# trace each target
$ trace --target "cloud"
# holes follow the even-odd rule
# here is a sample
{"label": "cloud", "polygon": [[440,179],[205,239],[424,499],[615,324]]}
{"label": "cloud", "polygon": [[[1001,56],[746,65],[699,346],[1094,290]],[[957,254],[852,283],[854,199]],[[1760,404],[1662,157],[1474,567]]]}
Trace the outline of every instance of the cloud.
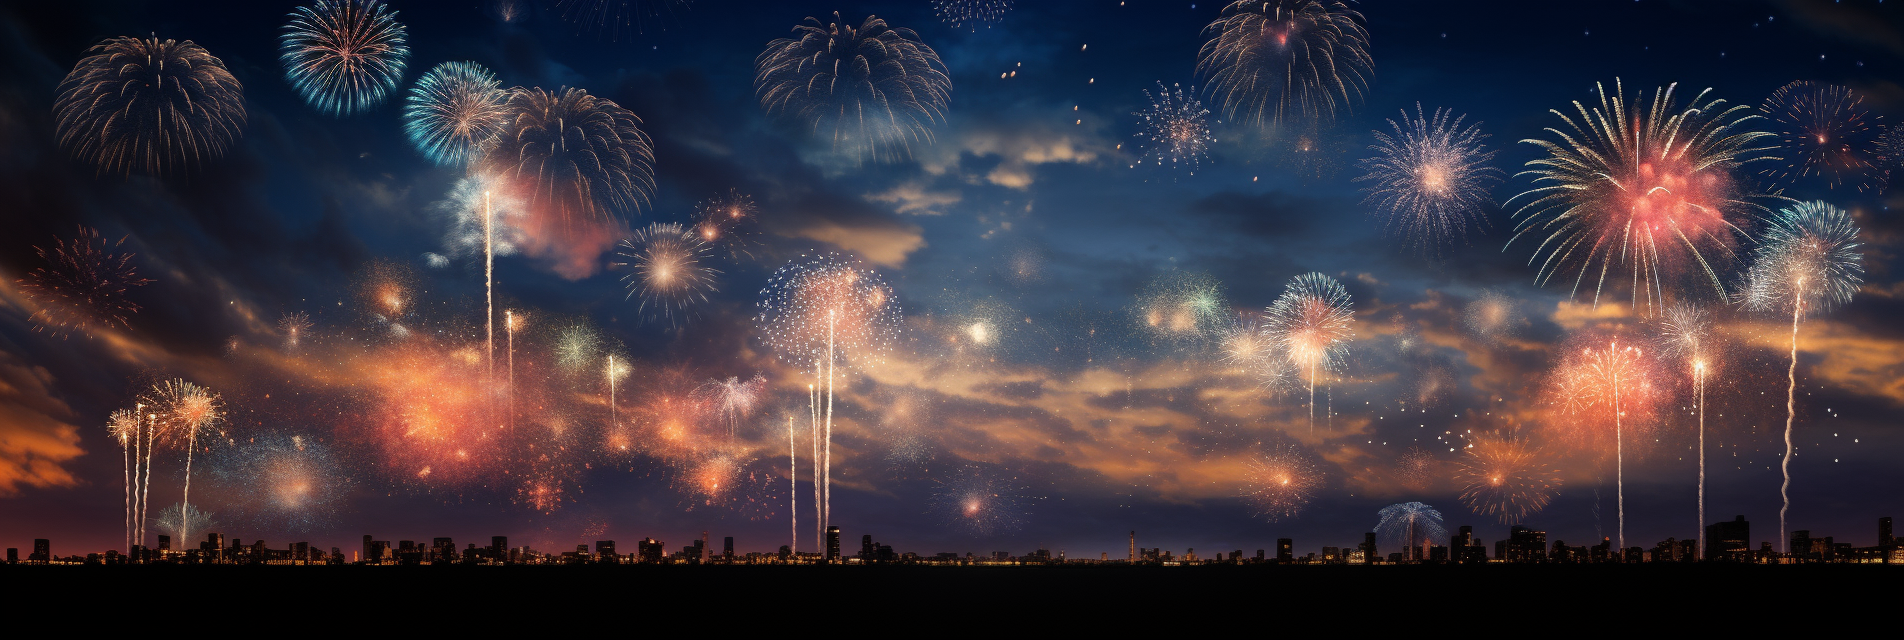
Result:
{"label": "cloud", "polygon": [[842,249],[860,254],[873,263],[890,267],[902,267],[909,254],[926,245],[920,228],[911,225],[889,226],[847,226],[828,220],[819,220],[809,225],[793,231],[791,235],[829,243]]}
{"label": "cloud", "polygon": [[74,413],[66,404],[52,395],[53,376],[45,367],[30,366],[14,353],[0,352],[0,496],[17,495],[22,487],[40,488],[74,486],[79,482],[65,464],[85,453],[79,446],[78,427],[70,423]]}
{"label": "cloud", "polygon": [[955,192],[939,191],[928,191],[923,184],[916,182],[907,182],[881,193],[865,195],[868,200],[897,205],[895,211],[902,214],[925,215],[940,215],[944,213],[944,208],[962,201],[961,195]]}
{"label": "cloud", "polygon": [[1101,124],[1093,120],[1081,120],[1082,124],[1056,125],[1050,117],[1039,116],[1007,120],[966,121],[950,143],[935,145],[930,155],[922,154],[920,160],[923,168],[932,175],[956,172],[970,183],[985,183],[1020,190],[1028,189],[1035,182],[1035,167],[1046,164],[1094,164],[1117,153],[1116,145],[1100,133]]}

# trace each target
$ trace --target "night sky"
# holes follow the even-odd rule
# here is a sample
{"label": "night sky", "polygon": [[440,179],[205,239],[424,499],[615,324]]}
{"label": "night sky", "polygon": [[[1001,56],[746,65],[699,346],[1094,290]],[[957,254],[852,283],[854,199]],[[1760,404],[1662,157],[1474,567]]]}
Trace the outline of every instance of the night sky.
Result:
{"label": "night sky", "polygon": [[[1313,151],[1292,152],[1294,135],[1210,116],[1215,142],[1197,170],[1143,165],[1140,116],[1159,85],[1195,85],[1197,53],[1220,2],[1022,1],[995,23],[952,27],[927,2],[698,2],[619,30],[568,21],[546,2],[393,2],[411,49],[401,91],[366,113],[338,118],[308,106],[285,79],[276,38],[295,2],[26,2],[0,8],[0,419],[0,545],[22,547],[47,536],[61,554],[121,547],[124,492],[106,417],[160,380],[181,376],[221,392],[229,414],[195,454],[192,499],[228,537],[352,548],[358,538],[479,541],[496,534],[549,551],[596,541],[734,536],[740,551],[771,551],[788,542],[786,416],[806,419],[805,375],[779,361],[754,324],[755,306],[773,271],[806,252],[855,255],[895,287],[905,323],[885,361],[849,374],[836,399],[833,524],[908,551],[1124,553],[1132,529],[1143,547],[1250,552],[1293,537],[1299,553],[1358,542],[1384,505],[1420,500],[1491,544],[1508,526],[1463,505],[1455,474],[1471,434],[1511,431],[1541,445],[1563,480],[1552,502],[1524,522],[1570,544],[1592,544],[1616,531],[1613,458],[1555,435],[1539,384],[1571,337],[1613,328],[1646,331],[1623,292],[1600,302],[1535,282],[1532,242],[1512,244],[1514,197],[1533,185],[1520,171],[1563,111],[1619,78],[1628,94],[1668,84],[1753,107],[1795,79],[1849,85],[1881,126],[1904,117],[1904,6],[1877,0],[1506,2],[1361,1],[1375,67],[1366,93],[1313,135]],[[516,357],[535,383],[537,416],[506,443],[475,447],[480,469],[423,475],[379,419],[401,409],[379,380],[383,349],[452,352],[482,342],[483,256],[451,245],[444,203],[464,172],[431,163],[404,138],[401,96],[431,66],[468,59],[493,70],[503,87],[578,87],[632,110],[654,142],[653,202],[619,212],[623,234],[655,222],[689,222],[695,203],[738,189],[759,204],[759,236],[751,257],[717,259],[718,290],[679,327],[645,321],[624,287],[616,254],[572,248],[497,257],[497,305],[530,314]],[[1866,282],[1851,304],[1806,320],[1800,342],[1791,528],[1872,545],[1875,519],[1904,509],[1902,403],[1896,195],[1800,179],[1784,195],[1846,208],[1863,230]],[[198,42],[242,81],[248,117],[241,140],[224,156],[166,178],[102,175],[64,151],[55,139],[54,88],[97,41],[147,34]],[[947,119],[903,161],[857,163],[761,111],[753,86],[755,56],[806,16],[860,23],[870,13],[914,32],[941,57],[953,83]],[[1339,279],[1354,299],[1354,337],[1339,378],[1317,393],[1331,415],[1311,433],[1305,389],[1264,387],[1220,363],[1213,340],[1158,337],[1142,324],[1148,294],[1190,282],[1219,282],[1228,314],[1263,311],[1292,277],[1312,270]],[[1355,179],[1376,131],[1418,104],[1478,121],[1505,179],[1493,189],[1485,227],[1427,256],[1385,232]],[[1776,537],[1788,326],[1779,315],[1717,309],[1730,348],[1709,390],[1707,520],[1747,516],[1756,542]],[[654,447],[615,448],[603,383],[552,365],[563,328],[593,326],[606,354],[633,363],[616,400],[618,420],[643,421],[658,399],[716,377],[766,375],[769,392],[739,431],[740,486],[716,501],[691,491],[693,469]],[[35,330],[19,279],[43,263],[32,249],[72,235],[79,224],[120,239],[149,285],[127,293],[142,308],[124,329],[60,338]],[[1696,536],[1694,436],[1684,371],[1661,365],[1662,408],[1625,457],[1627,545]],[[1299,514],[1269,522],[1243,497],[1248,459],[1290,446],[1315,463],[1322,480]],[[262,459],[297,436],[321,490],[293,508],[272,502]],[[406,338],[369,316],[366,288],[387,280],[409,285]],[[1470,330],[1465,309],[1488,290],[1507,297],[1519,321],[1495,336]],[[160,450],[152,478],[151,511],[179,502],[183,451]],[[800,442],[800,546],[814,550],[808,442]],[[314,323],[299,349],[285,349],[279,318],[302,312]],[[960,342],[963,326],[991,321],[1000,337],[983,348]],[[957,506],[975,486],[991,497],[977,520]],[[1428,458],[1418,478],[1398,468],[1411,447]],[[1766,181],[1754,163],[1739,178]]]}

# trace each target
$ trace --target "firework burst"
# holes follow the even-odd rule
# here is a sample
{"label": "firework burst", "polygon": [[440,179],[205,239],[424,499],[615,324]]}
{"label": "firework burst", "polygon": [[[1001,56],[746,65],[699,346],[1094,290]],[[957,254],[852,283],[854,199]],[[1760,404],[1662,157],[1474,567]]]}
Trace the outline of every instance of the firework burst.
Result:
{"label": "firework burst", "polygon": [[505,106],[505,121],[496,150],[485,157],[486,170],[523,197],[532,210],[561,221],[610,219],[620,212],[638,210],[647,205],[654,190],[652,141],[639,127],[641,119],[615,102],[591,95],[580,89],[570,88],[557,92],[533,88],[512,90]]}
{"label": "firework burst", "polygon": [[290,83],[312,107],[336,116],[348,116],[374,108],[399,87],[409,54],[406,26],[396,20],[397,13],[379,0],[315,0],[312,5],[295,8],[280,35],[280,60]]}
{"label": "firework burst", "polygon": [[821,494],[816,502],[820,517],[817,528],[830,521],[830,454],[833,396],[838,366],[865,367],[876,365],[893,346],[902,323],[902,314],[892,288],[874,271],[834,253],[799,257],[777,270],[760,293],[756,323],[763,339],[783,362],[814,374],[815,384],[809,388],[810,419],[822,450],[816,452],[816,490]]}
{"label": "firework burst", "polygon": [[1014,532],[1024,527],[1032,498],[1028,495],[1029,489],[1016,476],[974,465],[968,465],[937,481],[930,499],[930,509],[950,524],[978,536],[990,536]]}
{"label": "firework burst", "polygon": [[1193,175],[1208,158],[1209,147],[1215,143],[1206,119],[1209,113],[1196,98],[1194,86],[1187,93],[1178,85],[1168,88],[1158,81],[1156,93],[1144,92],[1150,103],[1148,108],[1133,114],[1141,118],[1142,130],[1135,136],[1145,143],[1145,150],[1136,163],[1140,165],[1148,162],[1160,167],[1167,163],[1173,169],[1183,166]]}
{"label": "firework burst", "polygon": [[331,525],[353,485],[352,481],[328,447],[306,436],[269,433],[243,440],[221,452],[212,465],[218,485],[235,496],[232,507],[248,518],[267,528],[296,533],[324,530]]}
{"label": "firework burst", "polygon": [[193,535],[217,526],[212,513],[200,511],[197,507],[183,503],[179,503],[163,509],[156,523],[156,529],[169,535],[174,540],[184,543],[191,540]]}
{"label": "firework burst", "polygon": [[1231,311],[1225,297],[1222,283],[1206,273],[1182,270],[1174,270],[1156,278],[1138,298],[1135,310],[1138,327],[1155,338],[1178,346],[1193,345],[1221,332],[1228,324]]}
{"label": "firework burst", "polygon": [[638,311],[650,322],[665,320],[672,327],[692,319],[691,310],[695,305],[706,302],[708,294],[716,291],[716,277],[721,272],[705,264],[711,259],[711,247],[696,234],[675,223],[654,223],[621,242],[620,255],[633,270],[623,278],[630,299],[639,294],[641,301]]}
{"label": "firework burst", "polygon": [[301,311],[292,313],[287,313],[280,317],[278,324],[284,350],[288,353],[294,353],[298,351],[302,342],[308,335],[309,330],[313,327],[313,322],[307,313]]}
{"label": "firework burst", "polygon": [[954,28],[969,27],[975,30],[981,23],[988,28],[1003,19],[1004,15],[1013,9],[1014,0],[932,0],[934,12],[939,19]]}
{"label": "firework burst", "polygon": [[553,0],[554,7],[564,19],[582,28],[594,31],[613,40],[618,40],[628,32],[645,33],[650,29],[664,28],[668,18],[677,13],[691,10],[691,0]]}
{"label": "firework burst", "polygon": [[1376,528],[1380,535],[1384,545],[1393,545],[1405,549],[1404,557],[1408,559],[1427,560],[1429,547],[1447,538],[1441,513],[1429,505],[1418,502],[1397,503],[1383,508],[1378,513],[1379,521]]}
{"label": "firework burst", "polygon": [[1351,297],[1339,282],[1321,273],[1311,272],[1292,279],[1283,292],[1267,310],[1269,337],[1289,365],[1307,378],[1311,431],[1315,423],[1315,387],[1320,375],[1337,372],[1344,363],[1349,342],[1352,338],[1353,308]]}
{"label": "firework burst", "polygon": [[696,204],[692,233],[709,245],[725,248],[730,260],[738,261],[744,257],[751,258],[758,219],[758,210],[752,198],[736,189],[730,189],[728,193]]}
{"label": "firework burst", "polygon": [[59,84],[54,109],[58,144],[75,158],[95,166],[102,173],[159,175],[181,170],[197,162],[221,156],[242,133],[247,118],[242,84],[227,70],[223,62],[189,40],[183,41],[118,37],[96,44]]}
{"label": "firework burst", "polygon": [[1368,35],[1362,15],[1337,0],[1236,0],[1223,8],[1221,17],[1203,29],[1207,40],[1200,50],[1196,73],[1206,80],[1206,89],[1216,95],[1226,116],[1231,120],[1271,125],[1294,119],[1319,120],[1331,119],[1338,108],[1351,108],[1363,98],[1374,63],[1368,52]]}
{"label": "firework burst", "polygon": [[[1656,338],[1663,356],[1684,360],[1692,377],[1698,423],[1698,457],[1699,473],[1697,518],[1700,523],[1705,523],[1704,497],[1705,479],[1705,441],[1706,387],[1710,375],[1716,368],[1716,357],[1720,352],[1715,345],[1712,316],[1706,308],[1691,304],[1682,303],[1671,306],[1655,325]],[[1702,530],[1698,540],[1697,557],[1704,557],[1705,538]]]}
{"label": "firework burst", "polygon": [[947,69],[933,49],[923,43],[911,29],[893,28],[877,17],[869,17],[857,28],[843,22],[836,11],[830,24],[811,17],[793,29],[798,37],[776,39],[756,58],[754,87],[760,104],[769,116],[796,123],[830,142],[834,150],[857,159],[899,160],[911,157],[912,142],[931,142],[931,128],[944,121],[952,86]]}
{"label": "firework burst", "polygon": [[1652,363],[1641,349],[1613,338],[1581,340],[1584,346],[1564,357],[1548,384],[1549,391],[1561,411],[1558,423],[1574,441],[1590,449],[1598,449],[1610,438],[1614,448],[1619,515],[1618,535],[1620,547],[1624,548],[1624,511],[1623,486],[1624,450],[1630,434],[1639,439],[1656,427],[1653,417],[1659,397],[1653,381]]}
{"label": "firework burst", "polygon": [[[1514,215],[1520,219],[1509,245],[1524,236],[1545,235],[1529,262],[1541,262],[1535,282],[1543,285],[1560,272],[1575,270],[1574,295],[1591,276],[1596,306],[1611,276],[1631,279],[1633,305],[1644,315],[1657,310],[1683,284],[1700,280],[1723,299],[1719,270],[1734,259],[1747,227],[1765,210],[1750,201],[1761,196],[1734,179],[1733,171],[1769,147],[1757,146],[1771,135],[1751,129],[1749,108],[1706,97],[1709,90],[1699,92],[1683,111],[1677,109],[1673,84],[1656,90],[1649,106],[1640,92],[1628,101],[1618,80],[1611,97],[1598,84],[1599,105],[1592,109],[1575,101],[1578,120],[1554,109],[1569,130],[1547,129],[1558,141],[1532,139],[1522,141],[1540,147],[1547,156],[1526,163],[1536,186],[1514,197],[1529,199]],[[1631,275],[1614,275],[1619,262]]]}
{"label": "firework burst", "polygon": [[439,165],[461,167],[471,164],[494,146],[502,129],[508,93],[499,88],[499,83],[489,70],[473,62],[445,62],[420,77],[407,96],[403,112],[405,133],[420,152]]}
{"label": "firework burst", "polygon": [[127,552],[142,538],[142,529],[138,527],[138,521],[143,518],[141,512],[143,496],[139,490],[139,479],[146,436],[145,420],[142,406],[134,409],[122,409],[114,411],[109,417],[107,427],[110,436],[122,446],[123,476],[125,484],[126,536]]}
{"label": "firework burst", "polygon": [[124,296],[129,288],[149,285],[153,280],[140,278],[131,262],[135,254],[117,252],[125,237],[110,243],[101,238],[96,229],[80,226],[76,237],[69,240],[56,240],[51,250],[35,246],[35,252],[47,264],[32,271],[19,282],[21,289],[38,307],[29,317],[36,331],[43,331],[55,337],[64,338],[75,332],[91,337],[98,331],[126,327],[128,318],[141,308]]}
{"label": "firework burst", "polygon": [[730,443],[736,438],[743,421],[757,409],[767,382],[765,377],[758,374],[748,379],[732,377],[707,381],[697,388],[695,394],[701,402],[719,415]]}
{"label": "firework burst", "polygon": [[1461,458],[1455,477],[1462,486],[1460,501],[1478,515],[1496,517],[1501,524],[1517,524],[1527,517],[1542,510],[1554,496],[1561,482],[1559,472],[1540,449],[1521,439],[1503,436],[1486,435],[1477,437]]}
{"label": "firework burst", "polygon": [[1783,480],[1781,485],[1780,540],[1785,545],[1786,515],[1789,508],[1790,461],[1793,454],[1797,352],[1800,324],[1807,313],[1820,313],[1849,302],[1864,280],[1862,244],[1858,239],[1859,228],[1848,212],[1822,202],[1806,202],[1781,210],[1765,232],[1747,275],[1743,293],[1747,308],[1764,311],[1791,311],[1792,324],[1788,378],[1787,419],[1784,433],[1785,453],[1781,465]]}
{"label": "firework burst", "polygon": [[1482,292],[1465,307],[1465,323],[1469,330],[1477,336],[1489,341],[1498,341],[1512,335],[1527,322],[1521,311],[1518,301],[1497,290],[1490,289]]}
{"label": "firework burst", "polygon": [[1777,136],[1780,151],[1787,162],[1765,169],[1764,174],[1783,184],[1814,176],[1824,179],[1828,189],[1851,183],[1860,192],[1870,189],[1882,189],[1884,173],[1878,165],[1881,152],[1876,148],[1881,131],[1857,94],[1846,86],[1797,81],[1777,89],[1760,107]]}
{"label": "firework burst", "polygon": [[1427,488],[1438,476],[1437,472],[1440,465],[1427,450],[1417,446],[1411,446],[1397,459],[1396,472],[1405,487],[1419,491]]}
{"label": "firework burst", "polygon": [[1291,445],[1272,448],[1248,460],[1245,471],[1243,496],[1257,516],[1271,522],[1296,518],[1312,499],[1314,492],[1321,487],[1324,476],[1320,468],[1311,458]]}
{"label": "firework burst", "polygon": [[[222,419],[224,407],[218,394],[205,387],[180,379],[171,379],[159,383],[139,401],[151,413],[148,419],[154,424],[148,450],[148,479],[150,466],[149,460],[152,449],[161,446],[182,448],[186,453],[182,501],[179,509],[188,508],[192,474],[192,465],[199,436],[211,434]],[[183,525],[191,525],[190,514],[180,511]]]}
{"label": "firework burst", "polygon": [[1394,136],[1376,130],[1376,144],[1369,147],[1378,154],[1357,163],[1367,173],[1354,180],[1370,182],[1366,202],[1385,213],[1387,230],[1425,254],[1437,254],[1446,243],[1465,239],[1470,225],[1484,229],[1487,220],[1481,208],[1490,203],[1489,189],[1501,180],[1501,171],[1488,165],[1496,153],[1485,148],[1478,123],[1463,127],[1464,116],[1454,116],[1450,110],[1438,109],[1431,119],[1417,103],[1417,113],[1411,118],[1404,109],[1401,123],[1389,119]]}
{"label": "firework burst", "polygon": [[1879,173],[1879,192],[1887,189],[1891,181],[1900,175],[1904,175],[1904,124],[1894,124],[1884,128],[1874,145],[1874,151],[1877,157]]}

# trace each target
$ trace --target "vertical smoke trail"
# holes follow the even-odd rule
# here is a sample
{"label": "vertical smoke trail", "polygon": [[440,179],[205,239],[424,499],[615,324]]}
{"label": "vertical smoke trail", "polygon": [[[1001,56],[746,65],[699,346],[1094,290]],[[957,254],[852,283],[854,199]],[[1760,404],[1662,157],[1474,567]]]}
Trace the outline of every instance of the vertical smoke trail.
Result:
{"label": "vertical smoke trail", "polygon": [[1706,522],[1704,494],[1705,482],[1705,448],[1704,444],[1705,406],[1705,364],[1702,362],[1695,364],[1699,435],[1698,441],[1699,453],[1698,524],[1698,541],[1696,547],[1696,559],[1704,560],[1706,540],[1705,531]]}
{"label": "vertical smoke trail", "polygon": [[487,341],[486,348],[488,373],[493,377],[494,325],[493,300],[493,246],[492,213],[490,192],[484,191],[484,242],[485,264],[486,327]]}
{"label": "vertical smoke trail", "polygon": [[791,535],[790,551],[797,554],[798,525],[797,520],[797,452],[795,441],[794,418],[788,414],[789,455],[790,467],[789,479],[790,483],[789,504]]}
{"label": "vertical smoke trail", "polygon": [[[1803,296],[1795,296],[1788,375],[1787,419],[1784,432],[1785,452],[1781,462],[1782,481],[1780,491],[1782,502],[1780,513],[1779,537],[1781,548],[1789,554],[1789,538],[1787,534],[1787,515],[1790,503],[1788,490],[1790,482],[1789,464],[1793,455],[1792,431],[1795,418],[1795,396],[1797,353],[1796,343],[1803,306]],[[1797,281],[1796,290],[1803,291],[1804,281],[1802,277]]]}

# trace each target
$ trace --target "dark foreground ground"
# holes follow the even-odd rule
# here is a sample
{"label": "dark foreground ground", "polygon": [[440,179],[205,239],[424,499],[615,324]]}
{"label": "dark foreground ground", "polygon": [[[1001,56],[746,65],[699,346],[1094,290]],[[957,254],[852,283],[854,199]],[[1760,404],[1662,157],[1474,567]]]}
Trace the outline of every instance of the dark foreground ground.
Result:
{"label": "dark foreground ground", "polygon": [[[256,566],[38,567],[0,565],[0,611],[71,611],[81,603],[134,602],[206,604],[224,616],[198,619],[236,623],[254,614],[281,623],[286,612],[311,624],[376,624],[382,629],[465,624],[497,634],[520,625],[579,625],[602,620],[653,621],[630,631],[659,631],[684,618],[725,630],[771,630],[827,618],[845,637],[989,636],[965,625],[990,626],[1007,636],[1088,631],[1126,637],[1155,635],[1156,630],[1213,631],[1235,623],[1267,625],[1263,630],[1334,629],[1361,637],[1390,624],[1411,635],[1439,628],[1513,630],[1516,634],[1569,636],[1587,629],[1659,632],[1695,630],[1850,632],[1869,622],[1876,638],[1895,634],[1904,605],[1904,566],[1862,565],[1769,566],[1702,564],[1698,565],[1423,566],[971,567],[582,566],[578,567],[312,567]],[[103,623],[125,613],[119,606],[97,607]]]}

